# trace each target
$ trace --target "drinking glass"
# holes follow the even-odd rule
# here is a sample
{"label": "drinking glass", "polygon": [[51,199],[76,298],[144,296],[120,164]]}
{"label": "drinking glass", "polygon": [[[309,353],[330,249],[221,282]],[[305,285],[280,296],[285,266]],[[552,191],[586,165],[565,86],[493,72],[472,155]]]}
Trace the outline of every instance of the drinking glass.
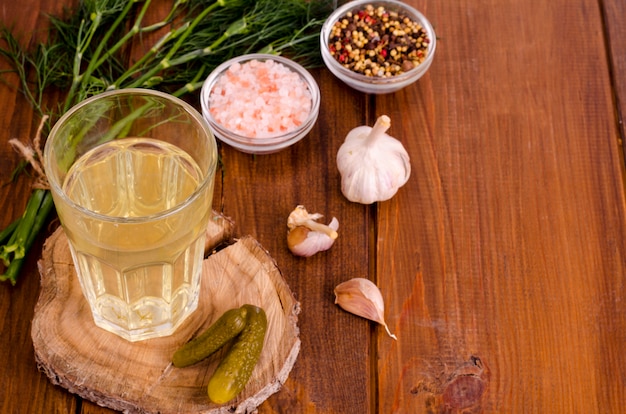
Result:
{"label": "drinking glass", "polygon": [[217,152],[214,136],[200,114],[190,105],[172,95],[145,89],[126,89],[99,94],[78,104],[61,117],[52,129],[44,148],[44,165],[57,212],[68,240],[79,282],[89,305],[96,325],[130,341],[135,341],[170,335],[198,306],[206,228],[211,215]]}

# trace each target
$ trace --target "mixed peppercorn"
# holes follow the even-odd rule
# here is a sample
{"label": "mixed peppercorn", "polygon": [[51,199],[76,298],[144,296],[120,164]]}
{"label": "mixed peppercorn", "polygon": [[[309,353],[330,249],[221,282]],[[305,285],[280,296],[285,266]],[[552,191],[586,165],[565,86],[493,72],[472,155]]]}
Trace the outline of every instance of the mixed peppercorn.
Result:
{"label": "mixed peppercorn", "polygon": [[331,31],[329,42],[329,49],[332,56],[345,67],[353,71],[367,76],[378,77],[391,77],[408,71],[419,65],[426,58],[430,41],[426,32],[420,23],[401,13],[387,10],[382,6],[376,7],[369,3],[365,8],[351,11],[337,21]]}

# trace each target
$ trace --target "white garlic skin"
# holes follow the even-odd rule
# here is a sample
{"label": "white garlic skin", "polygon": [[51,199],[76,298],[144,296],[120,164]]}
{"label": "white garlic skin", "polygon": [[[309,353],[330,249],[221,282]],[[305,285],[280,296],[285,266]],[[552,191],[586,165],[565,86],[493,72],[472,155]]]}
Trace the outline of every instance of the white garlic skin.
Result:
{"label": "white garlic skin", "polygon": [[327,250],[333,245],[338,236],[337,232],[339,225],[338,221],[334,216],[328,225],[323,224],[316,221],[324,216],[318,213],[309,214],[304,206],[299,205],[289,214],[287,225],[289,229],[287,236],[287,242],[289,250],[295,255],[305,257],[309,257],[319,252]]}
{"label": "white garlic skin", "polygon": [[376,122],[375,127],[361,126],[352,129],[339,149],[337,155],[337,166],[341,176],[341,191],[348,200],[364,204],[369,204],[379,201],[385,201],[393,197],[402,186],[408,181],[411,172],[410,159],[408,153],[400,141],[384,133],[390,126],[390,118],[383,114]]}
{"label": "white garlic skin", "polygon": [[354,278],[337,285],[334,290],[335,296],[335,303],[345,310],[354,314],[378,323],[384,326],[388,335],[394,339],[398,338],[390,332],[384,318],[384,303],[382,295],[378,287],[368,279],[362,278]]}
{"label": "white garlic skin", "polygon": [[[304,257],[309,257],[319,252],[327,250],[333,245],[336,239],[331,237],[324,233],[316,231],[310,230],[306,234],[305,238],[301,240],[296,244],[292,245],[288,243],[288,247],[293,254]],[[334,230],[338,230],[339,224],[337,219],[333,217],[331,221],[327,226]]]}

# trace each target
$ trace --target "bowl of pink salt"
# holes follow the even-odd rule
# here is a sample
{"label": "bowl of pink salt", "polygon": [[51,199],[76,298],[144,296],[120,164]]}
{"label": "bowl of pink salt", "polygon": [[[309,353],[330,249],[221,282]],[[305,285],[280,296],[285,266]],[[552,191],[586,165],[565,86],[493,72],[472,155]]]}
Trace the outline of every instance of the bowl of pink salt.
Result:
{"label": "bowl of pink salt", "polygon": [[320,103],[320,94],[318,84],[306,69],[292,60],[279,56],[267,54],[250,54],[232,58],[219,66],[206,78],[201,91],[201,105],[203,115],[217,138],[223,142],[243,152],[257,154],[266,154],[276,152],[296,143],[308,134],[317,120]]}

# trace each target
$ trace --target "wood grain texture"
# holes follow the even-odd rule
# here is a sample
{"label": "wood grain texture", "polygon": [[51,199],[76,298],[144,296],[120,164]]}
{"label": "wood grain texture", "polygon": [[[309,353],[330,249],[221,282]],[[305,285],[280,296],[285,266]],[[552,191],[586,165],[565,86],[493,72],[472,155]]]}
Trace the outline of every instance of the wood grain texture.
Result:
{"label": "wood grain texture", "polygon": [[[40,256],[36,254],[24,264],[21,281],[14,288],[7,284],[0,284],[0,351],[3,356],[0,368],[3,385],[0,389],[0,413],[62,413],[75,412],[81,402],[61,388],[52,386],[45,375],[39,372],[34,361],[32,342],[30,335],[30,325],[39,292],[37,261]],[[11,181],[11,175],[21,159],[8,143],[11,138],[28,139],[35,136],[39,120],[17,88],[16,77],[7,74],[7,83],[0,81],[0,100],[2,107],[0,114],[0,209],[0,224],[2,229],[22,214],[30,193],[31,179],[23,173],[15,181]],[[47,19],[44,14],[61,11],[63,3],[53,0],[26,0],[22,2],[1,1],[0,10],[0,22],[12,28],[24,45],[42,35],[42,28],[46,26]],[[33,245],[33,251],[41,251],[45,234]],[[3,61],[0,70],[8,69]],[[56,98],[49,95],[51,102]]]}
{"label": "wood grain texture", "polygon": [[623,20],[626,15],[626,3],[619,0],[609,0],[601,2],[605,31],[605,35],[607,39],[607,53],[609,60],[609,69],[613,86],[616,103],[616,116],[620,134],[618,144],[622,149],[624,156],[626,156],[624,145],[624,138],[626,135],[626,126],[623,124],[626,117],[626,79],[623,75],[626,71],[626,25],[623,24]]}
{"label": "wood grain texture", "polygon": [[[260,406],[258,413],[487,413],[578,412],[621,413],[626,405],[626,217],[623,116],[626,73],[624,49],[626,17],[622,0],[492,0],[462,1],[406,0],[430,18],[438,35],[438,51],[431,69],[419,82],[391,95],[369,96],[350,90],[324,69],[312,71],[321,89],[322,105],[318,122],[307,138],[281,153],[262,156],[244,155],[223,144],[219,147],[222,163],[216,183],[214,208],[233,219],[236,234],[250,234],[272,255],[303,310],[299,317],[302,344],[299,358],[283,388]],[[0,412],[81,412],[85,414],[108,414],[112,411],[72,396],[36,370],[29,330],[39,284],[34,258],[28,262],[18,287],[0,285],[0,352],[7,356],[0,369],[7,385],[0,387]],[[372,123],[383,112],[392,118],[390,133],[404,143],[411,157],[412,177],[391,201],[369,206],[351,204],[341,195],[335,161],[336,152],[350,128]],[[297,204],[340,221],[339,238],[330,250],[304,260],[291,255],[285,244],[287,215]],[[334,285],[359,275],[378,282],[386,302],[386,319],[399,341],[390,340],[378,326],[340,310],[332,303]],[[0,174],[3,184],[19,159],[5,140],[34,135],[38,122],[16,90],[0,83]],[[47,0],[27,0],[23,3],[0,1],[1,20],[16,23],[27,43],[46,21],[41,13],[72,3]],[[0,222],[5,225],[22,210],[28,195],[28,177],[22,176],[17,182],[0,187]],[[26,390],[30,398],[16,398]]]}
{"label": "wood grain texture", "polygon": [[[587,2],[483,2],[429,3],[423,10],[432,20],[441,40],[430,74],[411,89],[377,100],[376,112],[398,114],[392,131],[405,142],[412,157],[414,176],[393,201],[379,205],[377,277],[390,307],[388,321],[399,337],[397,343],[379,337],[380,412],[441,412],[464,409],[476,412],[599,412],[618,412],[625,402],[623,357],[607,350],[625,343],[626,330],[624,314],[618,315],[624,299],[626,223],[624,213],[624,191],[611,96],[611,86],[603,44],[602,21],[597,5]],[[459,396],[459,380],[470,381]],[[413,102],[412,117],[403,111]],[[524,17],[532,11],[532,24]]]}
{"label": "wood grain texture", "polygon": [[[373,224],[369,220],[368,207],[350,203],[341,194],[335,160],[337,150],[351,127],[363,124],[368,102],[363,96],[347,88],[325,71],[317,70],[312,73],[320,85],[322,104],[336,109],[322,112],[310,135],[292,147],[275,154],[256,156],[240,153],[223,144],[221,154],[224,213],[236,222],[236,231],[248,232],[265,247],[276,260],[292,290],[302,305],[300,319],[302,347],[301,355],[309,355],[307,359],[299,359],[281,393],[261,406],[259,412],[328,413],[368,412],[370,403],[370,364],[368,356],[371,347],[369,324],[342,311],[334,303],[333,289],[338,283],[356,276],[368,277],[370,240],[368,234]],[[323,214],[326,224],[335,216],[339,221],[339,238],[330,250],[308,258],[295,257],[289,251],[286,244],[288,214],[298,205],[304,205],[308,211]],[[340,93],[347,99],[335,101],[335,93]]]}
{"label": "wood grain texture", "polygon": [[[273,260],[252,237],[245,237],[204,259],[199,307],[172,336],[132,343],[95,326],[90,310],[82,293],[73,265],[65,233],[59,228],[46,242],[40,266],[42,286],[32,325],[32,335],[37,365],[54,383],[88,400],[103,406],[131,413],[246,413],[254,411],[264,400],[279,390],[289,374],[300,350],[299,330],[297,326],[297,317],[300,307],[282,277]],[[209,379],[227,349],[222,350],[213,357],[192,366],[178,369],[171,364],[172,354],[183,344],[205,330],[226,311],[244,304],[251,304],[263,308],[267,316],[268,325],[261,356],[246,387],[236,399],[224,405],[213,404],[207,397],[206,390]]]}

